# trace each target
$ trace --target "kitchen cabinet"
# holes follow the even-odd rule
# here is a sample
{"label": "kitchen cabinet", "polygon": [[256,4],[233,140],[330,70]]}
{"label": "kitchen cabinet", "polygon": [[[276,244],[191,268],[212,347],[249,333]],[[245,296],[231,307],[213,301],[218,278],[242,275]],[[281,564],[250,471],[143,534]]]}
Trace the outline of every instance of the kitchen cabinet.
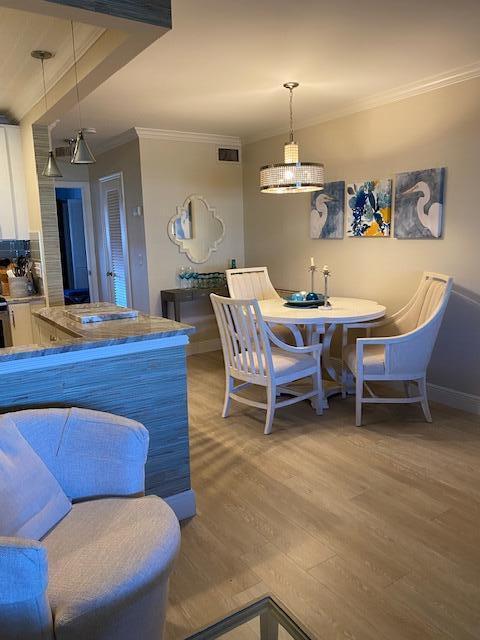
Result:
{"label": "kitchen cabinet", "polygon": [[9,303],[8,309],[9,315],[12,340],[13,347],[35,344],[39,342],[38,337],[35,331],[34,319],[31,312],[36,308],[45,306],[45,300],[42,298],[36,302],[21,302]]}
{"label": "kitchen cabinet", "polygon": [[56,342],[70,341],[75,339],[75,337],[55,326],[37,317],[33,316],[32,318],[33,324],[33,330],[34,342],[37,344],[46,344]]}
{"label": "kitchen cabinet", "polygon": [[12,125],[0,125],[0,240],[29,240],[29,228],[25,177],[23,164],[20,127]]}
{"label": "kitchen cabinet", "polygon": [[14,347],[26,345],[34,343],[31,312],[29,303],[19,303],[8,306],[9,312],[12,341]]}

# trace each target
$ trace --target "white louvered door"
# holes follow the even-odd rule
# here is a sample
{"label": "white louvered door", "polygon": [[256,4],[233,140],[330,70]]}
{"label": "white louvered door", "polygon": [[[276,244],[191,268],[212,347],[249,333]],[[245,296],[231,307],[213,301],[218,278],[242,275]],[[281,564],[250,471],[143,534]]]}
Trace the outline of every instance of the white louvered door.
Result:
{"label": "white louvered door", "polygon": [[119,306],[127,307],[131,305],[130,283],[128,261],[128,244],[122,174],[120,173],[100,179],[102,207],[104,215],[106,251],[106,278],[109,301]]}

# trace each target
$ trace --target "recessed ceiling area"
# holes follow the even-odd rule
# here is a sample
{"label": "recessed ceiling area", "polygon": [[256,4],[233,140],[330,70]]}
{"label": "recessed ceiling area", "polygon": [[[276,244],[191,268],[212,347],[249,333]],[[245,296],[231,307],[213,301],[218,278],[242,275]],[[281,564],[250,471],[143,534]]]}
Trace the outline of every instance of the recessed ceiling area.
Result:
{"label": "recessed ceiling area", "polygon": [[[55,54],[53,58],[45,62],[45,70],[47,90],[53,86],[73,65],[73,54],[70,21],[8,8],[0,7],[0,113],[8,112],[19,121],[43,96],[43,83],[41,71],[41,63],[30,56],[31,51],[37,49],[48,50]],[[98,27],[76,22],[74,28],[77,54],[79,58],[105,30]]]}
{"label": "recessed ceiling area", "polygon": [[[201,0],[172,0],[173,30],[154,43],[92,93],[83,103],[84,120],[99,131],[92,143],[98,147],[106,140],[134,126],[236,135],[248,140],[288,127],[288,97],[281,84],[292,79],[301,83],[295,94],[296,126],[371,104],[378,97],[395,98],[400,87],[414,91],[426,84],[450,77],[452,81],[480,74],[480,2],[476,0],[429,0],[337,0],[333,3],[320,0]],[[66,113],[54,135],[60,140],[75,128],[75,115]]]}

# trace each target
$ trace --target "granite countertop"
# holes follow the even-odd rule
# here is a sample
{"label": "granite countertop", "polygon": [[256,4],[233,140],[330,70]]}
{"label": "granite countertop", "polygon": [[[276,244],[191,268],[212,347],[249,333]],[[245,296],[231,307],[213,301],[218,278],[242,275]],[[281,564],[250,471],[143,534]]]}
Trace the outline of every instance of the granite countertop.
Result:
{"label": "granite countertop", "polygon": [[17,304],[33,302],[34,303],[38,303],[45,302],[46,299],[44,295],[35,294],[33,295],[20,297],[10,296],[6,296],[8,295],[3,296],[8,303],[9,304]]}
{"label": "granite countertop", "polygon": [[[0,349],[0,362],[24,358],[36,357],[69,351],[101,347],[130,342],[143,341],[193,333],[195,329],[193,326],[158,317],[139,314],[137,318],[130,318],[83,324],[66,316],[64,306],[42,308],[32,311],[32,315],[50,324],[71,337],[61,337],[58,341],[53,342]],[[100,310],[106,306],[111,307],[111,303],[93,303],[89,305],[69,305],[68,310],[91,308]]]}

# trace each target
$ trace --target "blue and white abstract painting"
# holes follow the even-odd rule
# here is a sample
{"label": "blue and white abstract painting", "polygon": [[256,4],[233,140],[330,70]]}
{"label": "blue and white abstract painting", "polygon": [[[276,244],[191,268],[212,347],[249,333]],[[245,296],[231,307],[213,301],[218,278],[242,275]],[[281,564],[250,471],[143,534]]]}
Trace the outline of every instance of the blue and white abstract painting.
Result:
{"label": "blue and white abstract painting", "polygon": [[344,234],[344,215],[345,181],[337,181],[324,184],[324,190],[312,192],[311,202],[310,225],[310,237],[313,239],[342,239]]}
{"label": "blue and white abstract painting", "polygon": [[442,234],[445,179],[445,168],[434,168],[397,174],[396,179],[394,221],[394,234],[397,239],[431,239],[440,238]]}

